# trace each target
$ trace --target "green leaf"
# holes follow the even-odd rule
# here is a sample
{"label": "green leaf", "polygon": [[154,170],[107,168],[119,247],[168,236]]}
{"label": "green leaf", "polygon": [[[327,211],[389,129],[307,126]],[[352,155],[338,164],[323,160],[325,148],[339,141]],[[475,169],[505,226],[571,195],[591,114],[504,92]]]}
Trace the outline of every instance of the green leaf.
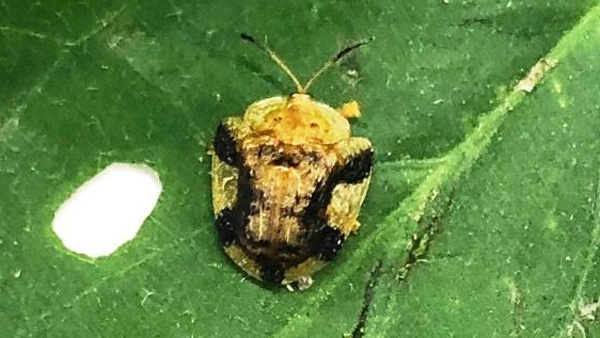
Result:
{"label": "green leaf", "polygon": [[[509,2],[408,1],[313,2],[141,2],[128,0],[117,2],[5,2],[0,5],[0,309],[0,326],[7,336],[85,336],[353,337],[592,337],[600,334],[596,320],[599,297],[600,193],[600,8],[595,1]],[[358,51],[320,79],[312,90],[313,96],[334,106],[355,98],[362,104],[363,117],[352,126],[355,134],[371,138],[378,152],[373,184],[361,215],[362,230],[350,239],[339,259],[315,276],[316,284],[304,293],[265,286],[247,278],[220,250],[213,227],[207,147],[221,118],[242,113],[247,105],[261,98],[290,93],[294,86],[260,51],[239,41],[240,31],[267,38],[270,45],[303,80],[346,43],[372,34],[377,40]],[[109,257],[89,261],[66,250],[51,230],[52,215],[73,190],[108,164],[117,161],[149,163],[160,175],[164,189],[158,205],[135,239]],[[534,91],[523,92],[517,83],[529,78]]]}

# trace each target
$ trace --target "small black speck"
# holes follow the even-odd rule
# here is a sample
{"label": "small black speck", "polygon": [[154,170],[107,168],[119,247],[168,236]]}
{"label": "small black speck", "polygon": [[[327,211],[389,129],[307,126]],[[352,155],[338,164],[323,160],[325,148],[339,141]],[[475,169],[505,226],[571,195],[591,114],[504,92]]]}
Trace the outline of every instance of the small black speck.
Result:
{"label": "small black speck", "polygon": [[220,242],[222,246],[226,247],[234,243],[235,239],[235,227],[233,214],[231,208],[225,208],[220,214],[216,220],[216,224],[218,232]]}

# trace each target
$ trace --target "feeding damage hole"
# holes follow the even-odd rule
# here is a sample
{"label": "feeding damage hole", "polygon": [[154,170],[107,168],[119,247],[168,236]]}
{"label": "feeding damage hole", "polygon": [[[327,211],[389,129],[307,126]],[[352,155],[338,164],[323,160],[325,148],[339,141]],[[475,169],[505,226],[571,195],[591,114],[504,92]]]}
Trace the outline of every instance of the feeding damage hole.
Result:
{"label": "feeding damage hole", "polygon": [[107,167],[81,186],[63,203],[55,214],[53,222],[53,230],[69,250],[94,258],[110,255],[122,245],[134,238],[146,218],[150,215],[156,204],[162,189],[162,185],[156,172],[146,165],[115,163]]}

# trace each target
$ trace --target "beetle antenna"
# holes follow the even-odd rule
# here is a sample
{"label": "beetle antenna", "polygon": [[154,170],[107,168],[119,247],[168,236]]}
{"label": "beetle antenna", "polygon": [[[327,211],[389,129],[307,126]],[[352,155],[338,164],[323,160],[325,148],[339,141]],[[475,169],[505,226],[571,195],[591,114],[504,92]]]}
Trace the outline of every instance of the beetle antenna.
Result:
{"label": "beetle antenna", "polygon": [[244,33],[241,33],[240,37],[244,40],[249,42],[253,44],[266,53],[272,60],[276,62],[279,67],[283,69],[286,74],[290,77],[296,86],[299,93],[304,93],[304,89],[296,77],[291,71],[285,63],[271,50],[266,46],[261,44],[253,37]]}
{"label": "beetle antenna", "polygon": [[334,55],[334,57],[327,61],[323,67],[319,69],[305,85],[302,89],[302,91],[304,94],[316,79],[329,68],[337,63],[349,53],[355,49],[360,47],[369,43],[375,39],[374,37],[370,37],[363,39],[359,40],[348,46],[342,49]]}

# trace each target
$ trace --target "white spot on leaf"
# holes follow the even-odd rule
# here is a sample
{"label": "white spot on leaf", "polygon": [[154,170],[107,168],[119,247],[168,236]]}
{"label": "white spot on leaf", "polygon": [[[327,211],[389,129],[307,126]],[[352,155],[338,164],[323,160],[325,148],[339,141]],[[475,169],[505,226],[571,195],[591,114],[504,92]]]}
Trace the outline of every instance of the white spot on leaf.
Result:
{"label": "white spot on leaf", "polygon": [[55,214],[53,222],[53,230],[69,250],[94,258],[110,255],[122,245],[134,238],[145,219],[149,216],[157,202],[162,189],[162,185],[156,172],[147,166],[134,164],[114,163],[103,170],[76,190],[61,206]]}

